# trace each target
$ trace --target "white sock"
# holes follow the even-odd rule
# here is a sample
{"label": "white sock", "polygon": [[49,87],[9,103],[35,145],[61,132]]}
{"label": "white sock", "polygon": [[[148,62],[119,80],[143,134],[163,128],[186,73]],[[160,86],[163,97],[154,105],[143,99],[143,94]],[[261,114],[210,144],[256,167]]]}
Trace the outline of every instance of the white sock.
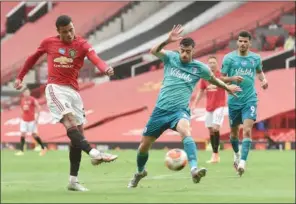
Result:
{"label": "white sock", "polygon": [[235,153],[235,155],[238,159],[240,156],[239,151],[238,153]]}
{"label": "white sock", "polygon": [[194,169],[197,169],[197,167],[191,167],[191,171],[190,169],[191,173]]}
{"label": "white sock", "polygon": [[95,158],[101,153],[96,149],[95,148],[91,149],[91,151],[89,152],[89,156],[93,158]]}
{"label": "white sock", "polygon": [[239,166],[245,167],[246,161],[244,160],[240,160]]}
{"label": "white sock", "polygon": [[70,183],[74,183],[78,182],[78,178],[75,176],[70,176],[69,181]]}

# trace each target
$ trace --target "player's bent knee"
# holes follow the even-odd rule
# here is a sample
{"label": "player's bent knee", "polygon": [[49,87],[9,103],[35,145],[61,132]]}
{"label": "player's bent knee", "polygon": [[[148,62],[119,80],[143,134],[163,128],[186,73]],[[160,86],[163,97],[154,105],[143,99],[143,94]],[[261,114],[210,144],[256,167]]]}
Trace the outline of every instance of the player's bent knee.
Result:
{"label": "player's bent knee", "polygon": [[252,129],[248,127],[246,128],[244,128],[243,131],[243,136],[249,138],[251,137]]}
{"label": "player's bent knee", "polygon": [[144,153],[144,152],[148,152],[154,142],[156,138],[147,136],[143,136],[141,142],[139,146],[138,151]]}
{"label": "player's bent knee", "polygon": [[78,127],[77,126],[76,120],[73,114],[71,113],[67,113],[69,114],[65,114],[61,120],[61,122],[67,130],[74,127]]}

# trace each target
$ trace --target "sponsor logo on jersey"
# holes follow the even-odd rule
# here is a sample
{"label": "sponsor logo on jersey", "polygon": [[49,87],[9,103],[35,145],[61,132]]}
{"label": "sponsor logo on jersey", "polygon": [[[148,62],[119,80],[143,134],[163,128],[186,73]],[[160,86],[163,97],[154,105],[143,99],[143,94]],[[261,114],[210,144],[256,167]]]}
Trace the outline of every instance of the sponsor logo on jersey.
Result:
{"label": "sponsor logo on jersey", "polygon": [[197,68],[193,68],[193,74],[196,74],[197,72]]}
{"label": "sponsor logo on jersey", "polygon": [[56,58],[55,57],[54,62],[59,64],[54,64],[54,67],[63,68],[72,68],[73,66],[73,60],[72,58],[68,58],[64,56],[61,56]]}
{"label": "sponsor logo on jersey", "polygon": [[184,80],[187,82],[192,82],[192,78],[191,80],[190,74],[187,74],[183,72],[176,68],[172,68],[170,72],[170,75]]}
{"label": "sponsor logo on jersey", "polygon": [[251,69],[247,69],[239,68],[237,69],[235,69],[235,75],[242,76],[248,75],[249,76],[253,77],[254,75],[253,71]]}

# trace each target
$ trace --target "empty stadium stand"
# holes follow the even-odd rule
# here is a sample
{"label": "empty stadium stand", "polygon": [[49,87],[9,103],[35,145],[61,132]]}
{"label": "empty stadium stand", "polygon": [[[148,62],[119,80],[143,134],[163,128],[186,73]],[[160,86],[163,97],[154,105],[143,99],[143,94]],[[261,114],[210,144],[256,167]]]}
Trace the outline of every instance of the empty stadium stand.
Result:
{"label": "empty stadium stand", "polygon": [[13,1],[7,1],[5,2],[1,2],[1,39],[6,33],[6,15],[16,6],[21,2]]}

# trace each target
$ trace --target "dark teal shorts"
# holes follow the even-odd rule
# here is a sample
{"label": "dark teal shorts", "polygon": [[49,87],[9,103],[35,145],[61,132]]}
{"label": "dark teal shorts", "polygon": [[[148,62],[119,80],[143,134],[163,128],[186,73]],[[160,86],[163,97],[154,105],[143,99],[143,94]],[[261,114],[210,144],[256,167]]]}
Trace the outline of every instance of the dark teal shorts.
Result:
{"label": "dark teal shorts", "polygon": [[229,111],[229,122],[231,127],[234,127],[238,125],[243,124],[244,120],[249,119],[256,121],[257,115],[257,102],[250,102],[240,107],[228,105]]}
{"label": "dark teal shorts", "polygon": [[176,111],[169,111],[161,109],[156,107],[153,111],[153,112],[143,132],[143,136],[152,136],[158,138],[165,130],[169,129],[176,130],[177,125],[180,120],[181,119],[185,119],[190,120],[190,110],[188,109],[184,109]]}

